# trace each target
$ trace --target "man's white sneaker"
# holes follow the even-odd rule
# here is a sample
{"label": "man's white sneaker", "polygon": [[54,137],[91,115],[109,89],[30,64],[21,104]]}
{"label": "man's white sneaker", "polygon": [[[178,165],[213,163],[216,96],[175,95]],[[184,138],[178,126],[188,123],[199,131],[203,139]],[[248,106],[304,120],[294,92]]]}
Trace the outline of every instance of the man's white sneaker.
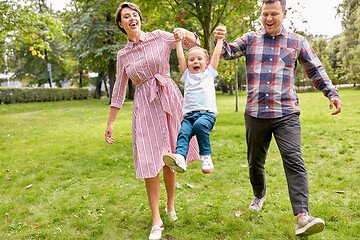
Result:
{"label": "man's white sneaker", "polygon": [[315,218],[310,216],[306,213],[305,213],[297,220],[296,225],[296,232],[295,230],[296,236],[305,236],[317,233],[323,231],[325,227],[325,223],[322,219],[318,218]]}
{"label": "man's white sneaker", "polygon": [[167,153],[163,156],[163,160],[165,164],[165,165],[175,170],[176,172],[181,173],[185,172],[186,170],[186,164],[184,156],[183,156],[180,154],[175,154]]}
{"label": "man's white sneaker", "polygon": [[259,199],[260,198],[254,197],[253,199],[250,205],[249,204],[249,209],[255,211],[260,211],[262,208],[263,204],[265,201],[265,195],[264,197]]}
{"label": "man's white sneaker", "polygon": [[202,162],[202,171],[204,174],[208,174],[213,172],[214,170],[214,166],[212,162],[211,155],[202,155],[200,158]]}
{"label": "man's white sneaker", "polygon": [[153,225],[155,226],[152,226],[151,232],[149,236],[149,240],[160,240],[162,235],[162,231],[165,229],[157,225]]}

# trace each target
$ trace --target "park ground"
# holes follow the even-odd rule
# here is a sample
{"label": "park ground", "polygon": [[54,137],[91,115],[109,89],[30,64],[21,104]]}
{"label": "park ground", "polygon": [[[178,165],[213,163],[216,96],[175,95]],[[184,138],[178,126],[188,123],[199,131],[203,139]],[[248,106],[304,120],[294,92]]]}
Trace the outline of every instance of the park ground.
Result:
{"label": "park ground", "polygon": [[[151,214],[143,180],[136,179],[132,162],[131,121],[132,101],[126,101],[114,125],[115,145],[107,145],[103,139],[109,110],[108,99],[90,100],[0,105],[0,239],[147,239],[151,226]],[[218,94],[217,99],[219,114],[211,139],[215,171],[208,175],[202,174],[200,161],[190,163],[186,173],[178,175],[175,204],[179,219],[175,224],[165,216],[164,209],[166,200],[163,181],[160,205],[165,229],[163,233],[164,239],[295,239],[295,218],[292,213],[281,159],[274,140],[270,147],[266,165],[267,185],[267,198],[262,212],[252,212],[247,209],[252,197],[252,192],[248,177],[244,121],[243,114],[246,97],[242,91],[239,97],[239,111],[235,113],[235,96]],[[360,89],[340,89],[340,94],[344,105],[342,113],[332,117],[328,100],[319,92],[299,93],[301,113],[303,155],[309,175],[311,215],[325,219],[326,225],[324,232],[308,237],[308,239],[358,239],[360,226]]]}

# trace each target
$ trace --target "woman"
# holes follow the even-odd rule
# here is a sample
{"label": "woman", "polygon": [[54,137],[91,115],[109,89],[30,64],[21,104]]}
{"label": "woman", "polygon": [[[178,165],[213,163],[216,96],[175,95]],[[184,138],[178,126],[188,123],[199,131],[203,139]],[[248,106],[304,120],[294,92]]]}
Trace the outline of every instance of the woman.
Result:
{"label": "woman", "polygon": [[[160,239],[163,229],[159,209],[160,187],[159,171],[163,169],[164,180],[167,193],[167,201],[165,210],[172,220],[177,220],[174,208],[174,199],[176,172],[163,164],[162,157],[165,153],[175,151],[177,134],[180,128],[182,117],[181,111],[183,99],[180,91],[170,76],[169,58],[171,49],[177,47],[173,34],[158,30],[148,33],[141,32],[142,13],[139,8],[131,3],[122,3],[116,13],[116,23],[122,32],[128,35],[128,41],[126,46],[117,53],[117,78],[114,87],[109,116],[105,137],[106,141],[111,145],[114,141],[112,136],[113,128],[113,123],[125,99],[128,77],[136,87],[134,96],[132,129],[133,133],[133,153],[136,177],[144,179],[152,213],[153,224],[149,239]],[[184,39],[183,44],[188,48],[199,44],[199,40],[196,35],[184,29],[175,29]],[[199,160],[196,144],[193,140],[188,156],[189,161]]]}

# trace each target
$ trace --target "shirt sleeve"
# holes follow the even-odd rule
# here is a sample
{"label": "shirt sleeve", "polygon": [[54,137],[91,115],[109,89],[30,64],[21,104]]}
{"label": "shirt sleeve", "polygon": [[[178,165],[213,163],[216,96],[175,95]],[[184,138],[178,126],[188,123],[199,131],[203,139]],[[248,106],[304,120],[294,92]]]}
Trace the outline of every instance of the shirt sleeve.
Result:
{"label": "shirt sleeve", "polygon": [[[167,41],[171,48],[171,49],[175,49],[176,47],[176,41],[173,34],[171,33],[159,30],[158,31],[159,33],[162,38],[166,41]],[[189,49],[196,46],[200,46],[200,41],[198,35],[194,33],[194,34],[196,38],[195,43],[190,43],[186,40],[183,40],[182,44],[184,49]]]}
{"label": "shirt sleeve", "polygon": [[311,79],[314,85],[318,90],[322,91],[325,96],[330,99],[335,97],[339,98],[338,89],[333,85],[326,72],[324,67],[321,63],[320,60],[314,51],[310,43],[304,38],[302,38],[302,42],[299,57],[299,61],[304,69],[309,78]]}
{"label": "shirt sleeve", "polygon": [[126,73],[124,64],[122,64],[122,59],[121,59],[123,55],[118,54],[117,57],[117,72],[116,79],[113,90],[111,102],[111,106],[114,107],[121,109],[122,106],[124,102],[126,96],[126,92],[128,80],[128,77]]}
{"label": "shirt sleeve", "polygon": [[185,83],[185,78],[186,80],[188,73],[189,75],[189,70],[187,67],[186,69],[182,75],[180,80]]}
{"label": "shirt sleeve", "polygon": [[209,73],[212,78],[214,78],[218,76],[218,72],[209,64],[208,69]]}
{"label": "shirt sleeve", "polygon": [[223,48],[222,57],[226,60],[236,59],[240,57],[245,55],[246,51],[247,41],[249,37],[249,34],[246,34],[241,37],[236,39],[231,43],[229,44],[226,39],[224,39],[223,44]]}

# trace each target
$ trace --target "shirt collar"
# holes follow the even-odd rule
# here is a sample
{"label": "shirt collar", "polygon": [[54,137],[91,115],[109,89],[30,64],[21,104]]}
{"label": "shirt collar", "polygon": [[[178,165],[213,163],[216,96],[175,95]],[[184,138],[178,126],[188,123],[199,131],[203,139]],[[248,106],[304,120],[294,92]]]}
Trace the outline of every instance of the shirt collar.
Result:
{"label": "shirt collar", "polygon": [[[282,29],[279,31],[280,32],[275,35],[277,36],[284,36],[284,37],[288,35],[288,33],[286,29],[282,26]],[[259,32],[264,36],[270,36],[266,31],[264,28]]]}
{"label": "shirt collar", "polygon": [[138,42],[142,42],[145,41],[146,37],[146,35],[142,30],[141,33],[137,42],[133,42],[128,39],[127,40],[127,46],[129,47],[133,47],[134,45],[140,43]]}

